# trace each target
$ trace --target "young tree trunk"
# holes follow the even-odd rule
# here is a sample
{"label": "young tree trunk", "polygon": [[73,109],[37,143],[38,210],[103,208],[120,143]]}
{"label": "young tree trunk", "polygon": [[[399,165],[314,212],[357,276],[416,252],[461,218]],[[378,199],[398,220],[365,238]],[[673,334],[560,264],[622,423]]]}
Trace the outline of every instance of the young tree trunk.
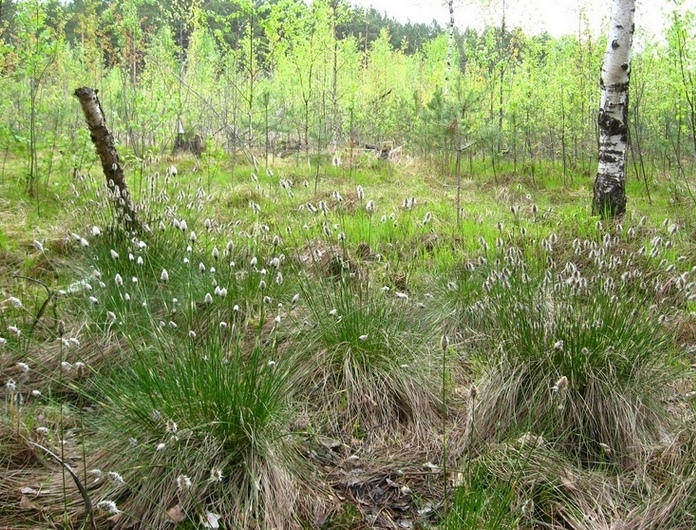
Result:
{"label": "young tree trunk", "polygon": [[122,164],[115,146],[113,136],[106,126],[105,118],[95,90],[85,87],[81,87],[76,90],[74,94],[80,102],[94,144],[101,161],[103,170],[107,181],[107,186],[116,205],[116,211],[120,221],[128,230],[137,230],[141,227],[126,183]]}
{"label": "young tree trunk", "polygon": [[625,163],[627,144],[627,128],[630,67],[630,57],[634,27],[635,0],[614,0],[611,18],[608,44],[605,54],[600,83],[602,97],[598,120],[599,132],[599,164],[594,186],[593,213],[608,218],[624,215],[626,208],[625,181]]}
{"label": "young tree trunk", "polygon": [[452,68],[454,41],[454,27],[455,23],[454,16],[454,0],[448,0],[447,4],[449,12],[448,35],[448,42],[446,59],[445,82],[444,81],[443,95],[446,96],[449,94],[449,87]]}

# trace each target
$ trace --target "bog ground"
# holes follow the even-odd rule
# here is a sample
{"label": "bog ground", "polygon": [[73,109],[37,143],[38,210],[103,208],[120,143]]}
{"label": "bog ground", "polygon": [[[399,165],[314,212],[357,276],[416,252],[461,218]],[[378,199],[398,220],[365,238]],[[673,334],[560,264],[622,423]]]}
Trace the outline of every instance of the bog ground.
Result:
{"label": "bog ground", "polygon": [[[511,174],[463,174],[460,191],[461,219],[457,221],[457,182],[452,172],[410,158],[384,163],[368,153],[354,167],[323,165],[309,169],[302,158],[268,167],[231,167],[222,159],[173,158],[145,168],[140,178],[128,174],[143,228],[127,234],[117,224],[100,175],[57,180],[39,215],[13,180],[3,186],[2,331],[3,414],[0,524],[10,528],[166,528],[615,528],[690,528],[694,522],[694,433],[691,372],[694,327],[693,216],[691,205],[674,201],[656,184],[651,204],[629,185],[630,213],[621,221],[603,222],[589,215],[591,185],[578,179],[571,187],[551,165],[533,181]],[[173,164],[178,175],[164,176]]]}

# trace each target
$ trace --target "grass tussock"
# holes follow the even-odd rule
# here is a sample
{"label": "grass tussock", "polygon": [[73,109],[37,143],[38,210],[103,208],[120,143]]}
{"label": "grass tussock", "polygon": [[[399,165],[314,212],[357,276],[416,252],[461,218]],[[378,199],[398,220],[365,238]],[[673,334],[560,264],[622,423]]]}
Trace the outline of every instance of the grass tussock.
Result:
{"label": "grass tussock", "polygon": [[[546,260],[535,257],[528,259],[522,249],[511,247],[490,254],[489,259],[463,270],[470,274],[454,294],[456,316],[463,320],[461,327],[479,338],[479,348],[472,358],[481,365],[482,374],[477,386],[479,397],[476,409],[476,428],[481,440],[502,439],[521,427],[551,439],[566,451],[590,463],[610,461],[627,465],[638,461],[644,452],[661,443],[670,426],[663,399],[669,383],[675,380],[678,372],[672,337],[663,325],[663,319],[631,291],[630,279],[622,275],[615,281],[612,274],[596,275],[584,273],[571,261],[556,264],[549,241],[540,251],[546,250]],[[466,291],[467,286],[474,290],[475,296]]]}
{"label": "grass tussock", "polygon": [[306,390],[304,396],[310,403],[321,404],[321,413],[331,431],[352,433],[361,436],[381,431],[399,430],[404,427],[424,434],[436,424],[441,405],[439,387],[431,385],[438,366],[431,350],[435,343],[436,323],[427,319],[406,293],[392,292],[388,289],[377,290],[345,273],[337,281],[324,283],[322,290],[306,284],[300,299],[303,310],[299,311],[296,326],[298,330],[297,342],[302,346],[295,377],[297,386]]}
{"label": "grass tussock", "polygon": [[114,501],[120,512],[116,527],[129,527],[135,520],[148,527],[158,527],[177,517],[206,520],[206,513],[223,514],[230,524],[243,526],[252,523],[278,528],[292,527],[299,511],[297,503],[303,475],[297,459],[294,436],[289,430],[289,366],[258,345],[245,352],[240,348],[227,349],[225,343],[211,333],[206,340],[183,343],[162,342],[152,349],[134,348],[129,364],[107,378],[97,378],[93,383],[104,413],[89,454],[89,474],[95,502]]}

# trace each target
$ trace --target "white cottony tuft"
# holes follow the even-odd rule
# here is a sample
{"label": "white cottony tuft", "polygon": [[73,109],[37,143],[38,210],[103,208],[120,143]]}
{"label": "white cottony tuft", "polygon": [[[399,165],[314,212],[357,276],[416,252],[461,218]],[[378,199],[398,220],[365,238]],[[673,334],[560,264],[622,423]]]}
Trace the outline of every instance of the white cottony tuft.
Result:
{"label": "white cottony tuft", "polygon": [[189,489],[192,485],[192,481],[191,480],[188,476],[184,475],[180,475],[177,479],[177,484],[179,489],[181,490],[185,490]]}
{"label": "white cottony tuft", "polygon": [[552,389],[552,393],[557,393],[562,391],[568,388],[569,384],[569,382],[566,376],[562,376],[555,384]]}
{"label": "white cottony tuft", "polygon": [[109,514],[119,514],[120,512],[115,502],[108,500],[104,500],[97,503],[97,508]]}
{"label": "white cottony tuft", "polygon": [[210,293],[206,293],[204,300],[205,304],[209,305],[212,304],[213,300],[212,296]]}
{"label": "white cottony tuft", "polygon": [[118,485],[123,485],[126,483],[125,482],[121,475],[115,472],[108,472],[108,476],[110,480],[114,483]]}
{"label": "white cottony tuft", "polygon": [[203,523],[203,528],[209,528],[215,530],[220,528],[219,520],[222,519],[220,515],[213,513],[209,511],[206,511],[206,519]]}
{"label": "white cottony tuft", "polygon": [[119,259],[119,255],[115,250],[111,249],[110,252],[111,257],[115,260]]}
{"label": "white cottony tuft", "polygon": [[223,478],[223,476],[222,472],[219,468],[215,467],[213,467],[210,472],[210,481],[213,482],[221,482]]}
{"label": "white cottony tuft", "polygon": [[40,241],[36,240],[34,240],[33,243],[34,247],[41,252],[43,252],[44,249],[42,244]]}
{"label": "white cottony tuft", "polygon": [[7,298],[7,301],[11,303],[14,307],[18,309],[22,309],[23,305],[20,299],[19,299],[15,297],[11,296]]}
{"label": "white cottony tuft", "polygon": [[366,334],[362,334],[364,335],[361,335],[357,338],[361,341],[365,341],[368,337],[370,335]]}
{"label": "white cottony tuft", "polygon": [[162,269],[160,277],[160,280],[164,282],[168,282],[169,281],[169,277],[168,273],[166,269]]}

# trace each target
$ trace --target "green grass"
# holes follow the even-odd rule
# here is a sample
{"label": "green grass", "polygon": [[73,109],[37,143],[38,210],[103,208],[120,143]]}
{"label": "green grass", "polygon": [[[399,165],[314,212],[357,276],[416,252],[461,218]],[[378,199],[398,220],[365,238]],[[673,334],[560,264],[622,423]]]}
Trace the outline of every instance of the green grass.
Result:
{"label": "green grass", "polygon": [[357,278],[352,278],[348,269],[334,280],[301,284],[295,327],[300,330],[295,342],[302,352],[298,359],[297,386],[308,389],[305,397],[312,403],[318,403],[330,429],[337,432],[357,427],[367,434],[400,429],[405,425],[413,431],[427,431],[438,413],[440,390],[431,384],[437,367],[429,349],[435,342],[438,325],[404,293],[378,289]]}
{"label": "green grass", "polygon": [[[21,527],[80,525],[86,515],[84,499],[56,465],[29,442],[43,443],[74,466],[93,504],[112,500],[122,513],[106,523],[109,514],[95,510],[97,526],[161,528],[173,517],[184,527],[197,527],[213,513],[228,527],[299,528],[324,519],[327,527],[358,528],[379,512],[442,528],[585,528],[588,515],[608,527],[618,520],[638,521],[639,515],[658,528],[689,528],[693,510],[693,411],[685,401],[693,382],[685,369],[693,343],[693,215],[684,204],[670,204],[671,191],[656,180],[651,206],[636,183],[629,187],[632,211],[619,223],[599,223],[589,213],[590,186],[582,177],[564,182],[557,166],[537,164],[534,179],[501,162],[495,179],[484,163],[462,182],[462,220],[457,224],[455,178],[422,164],[399,167],[319,167],[281,161],[266,173],[212,154],[196,160],[184,157],[128,169],[146,231],[133,236],[116,227],[100,180],[55,178],[63,202],[45,200],[40,208],[22,196],[19,181],[7,179],[0,246],[5,269],[44,282],[6,276],[0,301],[0,366],[4,409],[0,435],[0,491],[12,491],[29,482],[55,494],[28,499],[42,506],[42,512],[21,510],[14,495],[0,514],[0,526]],[[427,506],[437,507],[427,523],[416,512]],[[367,507],[359,500],[373,494],[385,503]],[[176,179],[164,177],[171,162],[180,170]],[[439,345],[442,334],[451,340],[444,357]]]}
{"label": "green grass", "polygon": [[207,512],[224,513],[230,523],[245,525],[252,521],[266,525],[285,524],[295,517],[295,500],[300,471],[293,452],[293,435],[288,431],[291,360],[281,361],[273,351],[257,345],[246,352],[239,347],[227,348],[221,333],[209,332],[200,340],[176,341],[163,331],[155,339],[151,348],[133,345],[132,357],[127,365],[105,377],[96,377],[90,393],[100,404],[102,418],[88,452],[89,467],[118,472],[126,484],[103,480],[93,494],[96,499],[114,501],[127,516],[148,526],[160,527],[167,519],[166,512],[176,505],[193,521]]}

